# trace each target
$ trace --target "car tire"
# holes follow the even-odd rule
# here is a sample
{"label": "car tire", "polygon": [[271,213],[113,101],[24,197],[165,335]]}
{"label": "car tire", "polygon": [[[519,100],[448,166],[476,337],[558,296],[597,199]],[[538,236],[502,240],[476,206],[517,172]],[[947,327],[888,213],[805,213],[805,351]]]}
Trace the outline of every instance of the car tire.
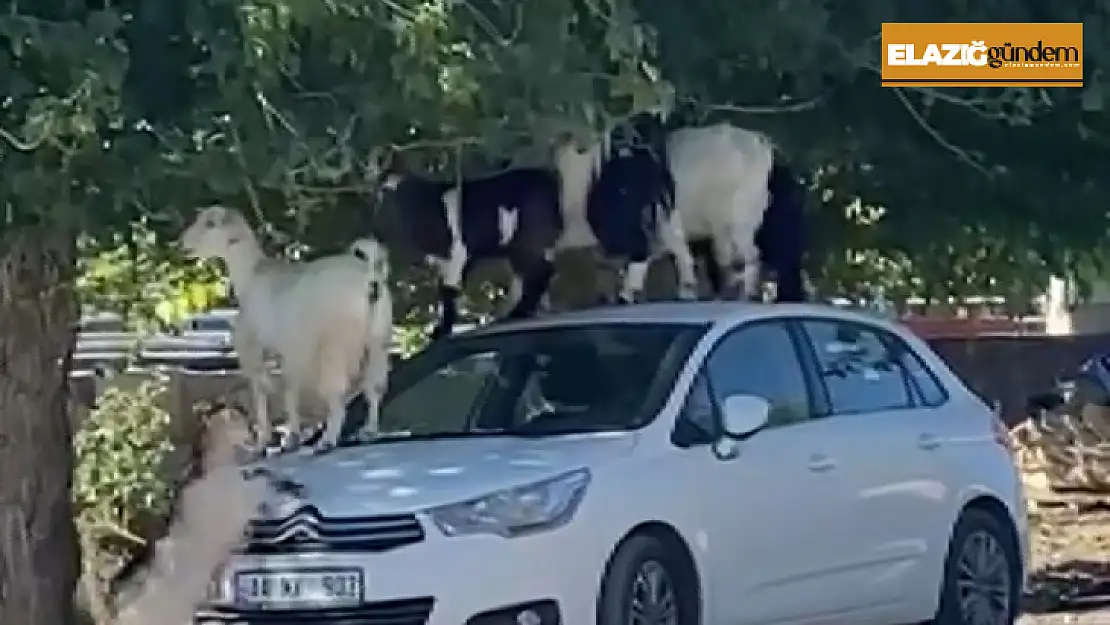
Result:
{"label": "car tire", "polygon": [[996,613],[990,622],[1011,625],[1017,621],[1022,594],[1022,566],[1019,546],[1005,520],[985,510],[972,508],[964,511],[954,529],[945,562],[938,609],[933,625],[971,625],[974,621],[969,614],[978,605],[980,610],[984,605]]}
{"label": "car tire", "polygon": [[643,533],[632,535],[624,540],[610,559],[603,578],[597,604],[597,625],[626,625],[633,622],[631,616],[637,608],[657,615],[663,612],[671,615],[671,619],[658,621],[670,625],[697,625],[700,611],[700,594],[696,578],[683,554],[652,535]]}

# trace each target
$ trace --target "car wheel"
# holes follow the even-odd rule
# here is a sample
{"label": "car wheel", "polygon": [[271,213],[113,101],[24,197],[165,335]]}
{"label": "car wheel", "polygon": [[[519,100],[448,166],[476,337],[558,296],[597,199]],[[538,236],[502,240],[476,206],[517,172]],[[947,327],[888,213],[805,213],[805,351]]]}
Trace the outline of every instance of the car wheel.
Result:
{"label": "car wheel", "polygon": [[1021,578],[1022,570],[1018,546],[1013,539],[1012,533],[999,518],[983,510],[969,509],[962,514],[953,533],[945,563],[938,613],[934,621],[935,625],[1012,625],[1017,618],[1022,586]]}
{"label": "car wheel", "polygon": [[700,598],[697,584],[684,556],[649,534],[634,534],[621,543],[606,568],[597,605],[597,625],[692,625],[697,623]]}

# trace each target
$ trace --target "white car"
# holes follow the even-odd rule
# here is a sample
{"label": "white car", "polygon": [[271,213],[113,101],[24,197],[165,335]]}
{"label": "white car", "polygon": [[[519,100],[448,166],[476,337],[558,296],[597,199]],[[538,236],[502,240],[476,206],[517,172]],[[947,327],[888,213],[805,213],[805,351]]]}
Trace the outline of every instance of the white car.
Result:
{"label": "white car", "polygon": [[316,457],[293,455],[269,462],[269,472],[289,480],[263,507],[244,545],[214,577],[208,603],[194,619],[199,624],[588,625],[890,624],[929,621],[947,625],[1012,624],[1016,619],[1027,549],[1024,501],[1005,429],[991,412],[922,341],[897,324],[832,306],[707,302],[647,304],[597,309],[486,327],[437,344],[397,368],[383,413],[383,430],[396,433]]}

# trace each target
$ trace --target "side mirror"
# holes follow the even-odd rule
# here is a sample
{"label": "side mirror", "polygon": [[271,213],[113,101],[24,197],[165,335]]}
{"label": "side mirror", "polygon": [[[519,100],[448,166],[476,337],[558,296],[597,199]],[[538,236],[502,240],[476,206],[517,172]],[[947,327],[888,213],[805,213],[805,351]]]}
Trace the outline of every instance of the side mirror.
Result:
{"label": "side mirror", "polygon": [[744,394],[737,394],[726,398],[723,405],[722,425],[723,433],[729,438],[736,440],[743,440],[752,436],[768,424],[771,408],[770,402],[760,397]]}

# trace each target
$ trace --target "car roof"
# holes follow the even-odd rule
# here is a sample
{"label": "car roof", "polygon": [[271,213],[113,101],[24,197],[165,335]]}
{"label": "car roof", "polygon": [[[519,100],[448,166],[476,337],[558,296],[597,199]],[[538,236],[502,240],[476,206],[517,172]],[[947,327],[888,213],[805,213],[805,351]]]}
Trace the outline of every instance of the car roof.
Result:
{"label": "car roof", "polygon": [[603,306],[575,311],[549,314],[526,320],[495,323],[464,333],[472,336],[551,327],[605,323],[637,323],[733,326],[741,322],[760,319],[799,317],[816,317],[833,318],[859,322],[880,327],[904,336],[909,331],[899,323],[884,318],[871,311],[862,311],[822,303],[791,303],[773,304],[732,301],[710,301],[678,302],[670,301],[618,306]]}

